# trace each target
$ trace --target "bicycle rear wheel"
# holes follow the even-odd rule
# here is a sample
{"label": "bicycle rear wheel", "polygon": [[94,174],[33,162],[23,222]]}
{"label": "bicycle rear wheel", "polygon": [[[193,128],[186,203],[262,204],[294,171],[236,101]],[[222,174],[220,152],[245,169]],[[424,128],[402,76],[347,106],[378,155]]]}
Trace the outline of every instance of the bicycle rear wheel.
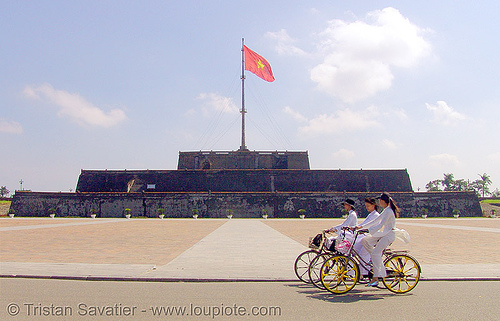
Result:
{"label": "bicycle rear wheel", "polygon": [[387,289],[398,294],[406,293],[412,290],[417,284],[419,282],[421,270],[420,266],[416,259],[406,254],[400,254],[389,257],[385,263],[385,265],[387,276],[382,280]]}
{"label": "bicycle rear wheel", "polygon": [[297,258],[294,264],[294,268],[296,276],[302,281],[306,283],[310,283],[309,275],[308,273],[310,264],[313,259],[320,254],[318,251],[314,250],[309,250],[300,254]]}
{"label": "bicycle rear wheel", "polygon": [[333,255],[330,253],[324,253],[317,256],[312,260],[310,264],[308,274],[309,272],[309,278],[312,284],[317,287],[321,289],[325,289],[322,283],[321,282],[321,268],[325,261]]}
{"label": "bicycle rear wheel", "polygon": [[320,274],[321,278],[321,282],[325,289],[335,294],[341,294],[346,293],[354,288],[359,277],[359,268],[356,262],[351,258],[341,255],[335,255],[325,261],[321,268]]}

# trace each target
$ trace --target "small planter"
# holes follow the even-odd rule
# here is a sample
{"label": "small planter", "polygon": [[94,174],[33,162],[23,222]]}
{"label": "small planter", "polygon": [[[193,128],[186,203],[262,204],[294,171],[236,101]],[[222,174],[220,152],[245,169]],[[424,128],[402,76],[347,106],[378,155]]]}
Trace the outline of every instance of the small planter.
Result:
{"label": "small planter", "polygon": [[164,219],[164,214],[160,214],[159,217],[160,219]]}
{"label": "small planter", "polygon": [[193,214],[193,219],[197,219],[198,218],[198,214]]}
{"label": "small planter", "polygon": [[455,219],[459,218],[459,214],[454,214],[454,216],[453,214],[454,218],[457,218]]}
{"label": "small planter", "polygon": [[343,214],[342,217],[344,219],[346,219],[348,215],[347,214]]}
{"label": "small planter", "polygon": [[233,211],[232,209],[228,209],[226,210],[227,214],[227,218],[230,219],[232,219],[233,215],[233,213],[232,215]]}
{"label": "small planter", "polygon": [[96,218],[96,214],[92,214],[90,215],[92,219],[95,219]]}
{"label": "small planter", "polygon": [[299,215],[300,219],[305,219],[305,215],[303,214],[301,214]]}
{"label": "small planter", "polygon": [[420,216],[424,219],[428,218],[427,217],[427,214],[423,214]]}
{"label": "small planter", "polygon": [[305,217],[306,210],[304,209],[299,209],[298,211],[300,219],[304,219]]}
{"label": "small planter", "polygon": [[125,208],[125,215],[126,219],[130,219],[131,217],[131,209],[129,208]]}
{"label": "small planter", "polygon": [[131,215],[129,214],[127,214],[125,215],[126,219],[130,219],[131,217]]}
{"label": "small planter", "polygon": [[55,218],[55,214],[49,214],[50,219],[51,218]]}
{"label": "small planter", "polygon": [[265,215],[262,215],[263,220],[264,219],[268,219],[268,215],[267,214],[263,214]]}
{"label": "small planter", "polygon": [[232,219],[233,215],[232,214],[228,214],[227,217],[228,219]]}
{"label": "small planter", "polygon": [[458,218],[460,213],[460,210],[459,209],[455,209],[454,208],[453,213],[454,218]]}
{"label": "small planter", "polygon": [[15,218],[14,217],[15,214],[9,214],[7,215],[11,218]]}

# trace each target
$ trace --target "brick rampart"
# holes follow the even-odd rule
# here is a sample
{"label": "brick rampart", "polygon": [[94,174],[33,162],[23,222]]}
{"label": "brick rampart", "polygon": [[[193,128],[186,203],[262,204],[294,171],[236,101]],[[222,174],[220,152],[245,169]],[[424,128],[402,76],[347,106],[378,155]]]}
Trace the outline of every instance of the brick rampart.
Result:
{"label": "brick rampart", "polygon": [[[53,193],[16,191],[11,207],[15,209],[16,216],[35,216],[44,217],[48,216],[51,209],[55,209],[56,216],[63,217],[72,216],[89,217],[92,210],[96,211],[98,217],[123,217],[125,213],[125,208],[130,208],[132,216],[149,217],[157,217],[159,208],[165,209],[165,217],[190,217],[195,208],[201,218],[206,217],[217,218],[226,216],[228,210],[232,210],[233,217],[260,217],[264,208],[270,217],[281,218],[298,217],[298,209],[306,209],[306,217],[338,217],[342,215],[340,203],[347,197],[355,199],[357,203],[357,209],[359,217],[365,217],[367,213],[364,207],[364,199],[369,196],[378,196],[379,192],[375,193],[307,192],[283,193],[279,192],[243,192],[184,193],[180,192],[170,193]],[[427,208],[429,217],[451,217],[455,209],[460,210],[460,216],[482,216],[477,196],[472,192],[393,192],[392,195],[402,209],[401,217],[420,217],[423,209]]]}
{"label": "brick rampart", "polygon": [[402,192],[412,192],[410,179],[406,169],[382,170],[282,170],[236,170],[226,169],[224,170],[110,170],[82,170],[77,185],[76,192],[235,192],[370,192],[384,190]]}

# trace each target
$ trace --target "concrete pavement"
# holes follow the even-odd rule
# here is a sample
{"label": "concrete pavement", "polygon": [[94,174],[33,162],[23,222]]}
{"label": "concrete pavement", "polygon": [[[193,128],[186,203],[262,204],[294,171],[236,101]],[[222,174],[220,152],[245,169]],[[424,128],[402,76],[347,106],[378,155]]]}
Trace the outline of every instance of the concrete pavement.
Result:
{"label": "concrete pavement", "polygon": [[[152,219],[89,219],[1,218],[0,223],[0,277],[13,277],[170,281],[180,280],[225,281],[296,281],[293,266],[296,257],[305,250],[308,238],[323,229],[341,222],[337,219],[230,219],[170,219],[166,220]],[[394,244],[393,248],[399,249],[406,248],[422,265],[422,280],[448,280],[477,279],[500,280],[500,220],[484,218],[465,219],[398,219],[397,227],[406,229],[413,239],[410,244]]]}

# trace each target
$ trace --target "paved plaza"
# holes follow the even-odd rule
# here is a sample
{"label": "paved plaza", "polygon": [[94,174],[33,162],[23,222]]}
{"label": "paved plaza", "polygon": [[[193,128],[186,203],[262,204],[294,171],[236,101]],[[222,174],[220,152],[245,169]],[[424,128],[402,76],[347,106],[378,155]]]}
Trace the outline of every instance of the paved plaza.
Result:
{"label": "paved plaza", "polygon": [[[138,219],[42,218],[0,218],[0,275],[6,277],[72,278],[77,279],[143,280],[264,281],[297,281],[293,269],[295,258],[303,251],[307,250],[308,239],[324,229],[342,223],[341,219],[167,219]],[[422,278],[427,280],[500,279],[500,219],[484,218],[448,218],[444,219],[430,218],[424,219],[397,219],[397,227],[407,230],[411,237],[411,242],[406,244],[396,240],[391,249],[407,249],[422,265]]]}

